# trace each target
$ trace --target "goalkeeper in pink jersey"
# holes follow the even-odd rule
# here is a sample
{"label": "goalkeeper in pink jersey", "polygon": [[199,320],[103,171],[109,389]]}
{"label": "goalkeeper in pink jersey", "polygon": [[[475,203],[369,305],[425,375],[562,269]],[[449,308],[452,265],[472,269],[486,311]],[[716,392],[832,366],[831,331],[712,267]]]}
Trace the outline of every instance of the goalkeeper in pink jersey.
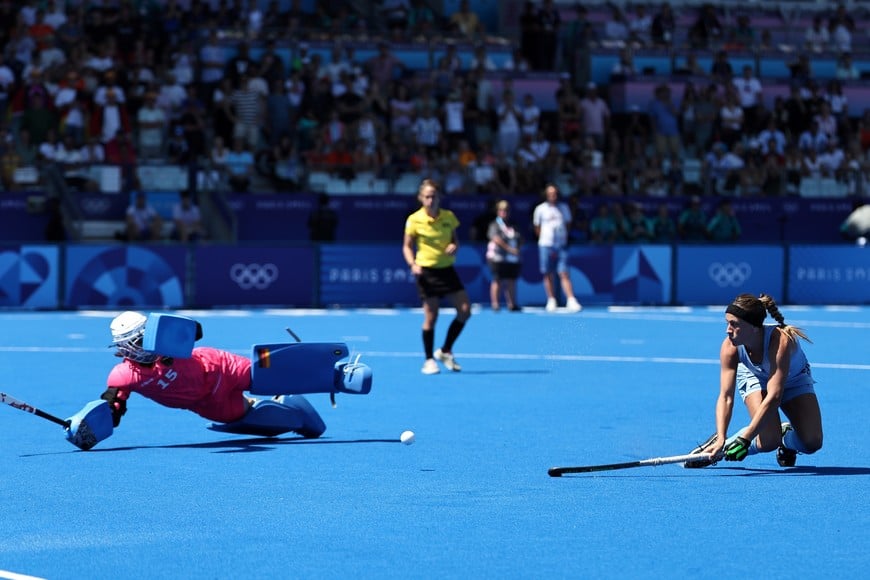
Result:
{"label": "goalkeeper in pink jersey", "polygon": [[[108,404],[113,425],[117,427],[127,410],[127,401],[132,393],[137,393],[167,407],[189,410],[204,418],[215,422],[209,428],[216,431],[267,436],[274,436],[291,431],[307,438],[317,438],[327,429],[321,417],[301,393],[368,393],[371,385],[371,371],[364,363],[346,361],[347,350],[344,344],[300,343],[254,346],[255,360],[211,347],[191,347],[203,335],[200,323],[184,317],[171,315],[144,315],[130,310],[114,318],[110,326],[116,356],[123,358],[109,373],[106,390],[100,398]],[[160,323],[172,330],[163,336],[171,336],[180,328],[187,339],[154,339]],[[167,356],[159,353],[164,352],[183,352],[185,356]],[[265,400],[247,394],[272,395]],[[109,432],[98,437],[96,443],[112,433],[109,427]],[[95,402],[85,409],[92,414]],[[146,336],[146,327],[153,332]]]}

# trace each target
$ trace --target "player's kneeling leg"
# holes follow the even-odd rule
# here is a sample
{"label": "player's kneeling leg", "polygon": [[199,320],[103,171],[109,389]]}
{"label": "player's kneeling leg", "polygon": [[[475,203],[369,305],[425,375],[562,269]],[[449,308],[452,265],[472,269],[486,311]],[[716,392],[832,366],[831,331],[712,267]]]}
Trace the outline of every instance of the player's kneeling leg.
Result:
{"label": "player's kneeling leg", "polygon": [[111,409],[108,401],[100,399],[90,402],[80,411],[68,419],[69,425],[66,430],[66,438],[73,444],[83,450],[89,450],[101,441],[112,435],[113,431],[113,421]]}
{"label": "player's kneeling leg", "polygon": [[306,438],[318,438],[326,429],[325,423],[317,412],[305,398],[299,395],[293,396],[283,396],[273,400],[260,400],[254,403],[244,417],[235,422],[222,424],[212,424],[209,428],[215,431],[273,437],[292,431]]}

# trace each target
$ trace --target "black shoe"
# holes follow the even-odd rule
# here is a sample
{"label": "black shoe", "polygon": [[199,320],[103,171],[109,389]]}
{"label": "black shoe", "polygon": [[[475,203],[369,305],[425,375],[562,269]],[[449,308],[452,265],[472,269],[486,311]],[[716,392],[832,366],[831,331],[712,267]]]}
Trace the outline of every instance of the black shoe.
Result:
{"label": "black shoe", "polygon": [[521,312],[523,308],[517,305],[515,305],[510,308],[511,313],[512,312]]}
{"label": "black shoe", "polygon": [[[711,459],[701,459],[694,461],[688,461],[684,462],[684,468],[702,468],[714,465],[718,462],[718,459],[715,460]],[[718,435],[714,432],[707,440],[690,451],[689,454],[696,454],[705,453],[707,448],[708,448],[717,441]]]}
{"label": "black shoe", "polygon": [[[776,456],[777,462],[781,467],[795,467],[796,461],[797,451],[788,448],[783,445],[780,445],[777,450]],[[784,437],[786,433],[793,429],[790,423],[784,421],[781,425],[781,429],[782,437]]]}
{"label": "black shoe", "polygon": [[777,450],[776,456],[777,462],[781,467],[795,467],[796,462],[797,451],[781,446]]}

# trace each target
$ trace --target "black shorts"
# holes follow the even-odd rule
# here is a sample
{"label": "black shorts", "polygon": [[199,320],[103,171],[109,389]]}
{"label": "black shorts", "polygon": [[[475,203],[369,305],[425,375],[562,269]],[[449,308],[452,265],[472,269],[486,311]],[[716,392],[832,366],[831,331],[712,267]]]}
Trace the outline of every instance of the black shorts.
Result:
{"label": "black shorts", "polygon": [[429,268],[423,267],[421,273],[417,278],[417,283],[418,293],[421,299],[425,300],[429,298],[442,298],[448,295],[465,289],[463,284],[453,266],[439,268]]}
{"label": "black shorts", "polygon": [[490,271],[494,280],[515,280],[519,277],[521,265],[517,262],[500,262],[488,261]]}

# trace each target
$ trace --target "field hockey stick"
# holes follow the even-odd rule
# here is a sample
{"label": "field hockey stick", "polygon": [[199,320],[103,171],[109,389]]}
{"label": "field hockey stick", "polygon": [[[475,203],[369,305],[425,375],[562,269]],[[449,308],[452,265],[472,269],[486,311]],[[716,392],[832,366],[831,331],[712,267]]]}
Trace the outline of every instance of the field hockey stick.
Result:
{"label": "field hockey stick", "polygon": [[580,473],[626,469],[631,468],[649,466],[654,466],[684,462],[689,461],[710,460],[712,458],[711,454],[703,453],[691,454],[653,458],[629,462],[610,464],[584,466],[562,467],[553,467],[548,470],[548,474],[552,477],[559,477],[565,474]]}
{"label": "field hockey stick", "polygon": [[33,414],[62,426],[67,429],[71,426],[71,421],[60,418],[34,407],[7,394],[0,392],[0,402],[4,403],[23,411]]}

